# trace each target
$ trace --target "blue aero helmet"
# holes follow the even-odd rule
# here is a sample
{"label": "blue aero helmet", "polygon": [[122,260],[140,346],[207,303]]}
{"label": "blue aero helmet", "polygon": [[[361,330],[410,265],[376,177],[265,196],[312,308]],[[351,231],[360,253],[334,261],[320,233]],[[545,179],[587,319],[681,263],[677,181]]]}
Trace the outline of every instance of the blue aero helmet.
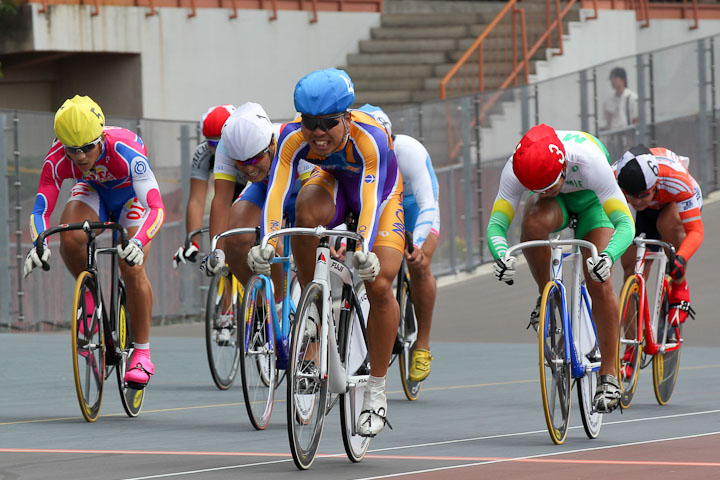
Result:
{"label": "blue aero helmet", "polygon": [[351,79],[345,71],[333,68],[314,71],[300,79],[296,85],[294,93],[294,103],[296,111],[306,115],[319,116],[342,113],[348,110],[355,100],[354,86]]}

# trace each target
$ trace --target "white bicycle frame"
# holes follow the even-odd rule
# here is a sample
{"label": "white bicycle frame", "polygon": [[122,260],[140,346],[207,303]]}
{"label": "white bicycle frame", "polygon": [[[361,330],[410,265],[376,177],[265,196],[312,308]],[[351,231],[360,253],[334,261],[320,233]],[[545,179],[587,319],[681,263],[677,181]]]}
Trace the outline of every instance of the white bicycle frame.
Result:
{"label": "white bicycle frame", "polygon": [[[596,246],[591,242],[580,239],[566,239],[562,240],[558,237],[546,240],[533,240],[524,242],[511,246],[504,255],[505,262],[515,252],[524,248],[541,247],[551,247],[550,278],[554,281],[560,281],[560,285],[566,285],[562,278],[562,272],[563,256],[572,257],[573,269],[572,283],[570,287],[570,312],[565,311],[571,323],[575,351],[586,353],[594,346],[594,339],[586,337],[592,329],[592,325],[588,328],[581,328],[582,324],[580,320],[581,304],[583,300],[581,292],[581,285],[584,281],[582,258],[580,248],[586,248],[590,250],[592,258],[597,262],[598,254]],[[588,362],[584,357],[579,355],[579,359],[583,364],[586,374],[600,367],[600,362]],[[573,246],[573,252],[565,254],[562,249],[563,246]],[[581,346],[586,347],[591,340],[593,343],[587,348],[577,348]],[[591,310],[591,304],[588,304],[588,310]],[[567,309],[568,305],[563,305],[563,309]],[[588,294],[588,303],[590,299]],[[581,319],[585,321],[590,319]]]}
{"label": "white bicycle frame", "polygon": [[[316,250],[316,261],[313,282],[321,285],[323,293],[322,300],[323,312],[321,326],[320,349],[320,378],[328,378],[328,389],[330,393],[341,394],[347,393],[350,389],[361,383],[367,383],[369,375],[348,375],[342,365],[337,345],[337,327],[333,313],[333,309],[330,279],[330,270],[334,272],[342,282],[354,288],[353,277],[349,268],[343,263],[331,258],[329,245],[321,242]],[[340,236],[354,239],[360,243],[365,254],[368,252],[364,237],[359,234],[345,230],[334,230],[320,226],[313,228],[294,227],[276,230],[265,235],[261,244],[263,249],[267,246],[270,239],[284,235],[302,235],[319,237]],[[353,252],[349,250],[346,254],[346,263],[351,264]],[[354,395],[351,395],[351,404],[354,413]]]}

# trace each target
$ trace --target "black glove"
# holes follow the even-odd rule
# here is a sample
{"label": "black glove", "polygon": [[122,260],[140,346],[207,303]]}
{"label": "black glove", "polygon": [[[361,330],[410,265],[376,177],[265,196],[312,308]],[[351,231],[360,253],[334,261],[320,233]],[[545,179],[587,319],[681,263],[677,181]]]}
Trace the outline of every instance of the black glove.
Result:
{"label": "black glove", "polygon": [[679,280],[684,277],[685,273],[686,263],[686,259],[680,255],[676,255],[674,264],[669,265],[669,269],[668,274],[675,280]]}

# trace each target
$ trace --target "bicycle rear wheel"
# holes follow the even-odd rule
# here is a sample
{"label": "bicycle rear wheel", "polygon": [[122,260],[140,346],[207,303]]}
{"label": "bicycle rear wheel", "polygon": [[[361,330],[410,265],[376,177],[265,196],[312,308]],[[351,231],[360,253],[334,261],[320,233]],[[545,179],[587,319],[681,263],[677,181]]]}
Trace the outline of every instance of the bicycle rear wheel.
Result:
{"label": "bicycle rear wheel", "polygon": [[640,360],[642,351],[641,320],[639,316],[640,306],[640,284],[637,277],[633,275],[626,280],[620,296],[620,318],[619,335],[616,359],[616,366],[622,392],[620,403],[622,408],[628,408],[632,402],[637,385],[640,367]]}
{"label": "bicycle rear wheel", "polygon": [[323,309],[323,289],[318,283],[310,283],[304,289],[291,335],[291,344],[288,368],[287,397],[287,422],[290,447],[295,464],[300,469],[308,469],[313,463],[323,430],[326,410],[328,387],[327,379],[320,378],[321,332]]}
{"label": "bicycle rear wheel", "polygon": [[[590,359],[587,355],[593,353],[595,347],[597,347],[595,330],[591,321],[592,317],[584,300],[580,299],[579,337],[577,344],[579,347],[578,355],[581,361],[586,368],[585,374],[576,380],[576,384],[578,396],[578,401],[584,430],[588,438],[595,439],[599,434],[602,424],[603,415],[593,408],[593,400],[599,379],[599,367],[595,367],[593,371],[588,371],[590,364],[597,361],[597,358]],[[589,339],[584,343],[583,338]]]}
{"label": "bicycle rear wheel", "polygon": [[561,291],[557,285],[551,281],[546,286],[543,292],[541,303],[538,335],[539,345],[539,362],[541,394],[545,419],[549,434],[554,443],[559,445],[564,442],[568,432],[571,401],[571,376],[570,365],[566,360],[566,333],[563,322],[563,304]]}
{"label": "bicycle rear wheel", "polygon": [[266,277],[254,275],[247,282],[239,317],[242,325],[240,346],[242,386],[246,409],[253,427],[259,430],[265,429],[269,422],[272,414],[276,381],[276,358],[274,346],[274,333],[271,310],[275,305],[269,303],[266,293],[265,286]]}
{"label": "bicycle rear wheel", "polygon": [[104,327],[101,316],[101,309],[97,308],[100,303],[96,296],[96,280],[89,272],[83,271],[77,278],[73,300],[71,326],[71,341],[73,356],[73,370],[76,393],[82,414],[86,421],[93,422],[98,418],[103,396],[105,376],[105,358]]}
{"label": "bicycle rear wheel", "polygon": [[233,289],[232,274],[228,272],[224,275],[213,275],[209,288],[206,309],[206,349],[211,375],[217,387],[222,390],[226,390],[232,386],[238,370],[240,354],[238,319],[235,311],[237,299],[233,299]]}
{"label": "bicycle rear wheel", "polygon": [[[358,382],[355,386],[351,386],[347,393],[340,395],[340,407],[341,429],[344,447],[348,458],[353,462],[358,462],[363,459],[369,447],[371,439],[357,434],[356,430],[357,422],[361,412],[364,394],[367,383]],[[345,339],[340,339],[344,346],[343,365],[348,375],[369,375],[370,369],[367,346],[358,315],[354,311],[344,334]],[[367,322],[367,316],[369,312],[369,303],[364,284],[360,283],[355,290],[363,315],[364,321]]]}
{"label": "bicycle rear wheel", "polygon": [[417,322],[412,301],[410,297],[410,288],[409,281],[401,278],[398,286],[397,297],[400,307],[400,322],[397,335],[396,346],[399,350],[398,357],[398,362],[403,390],[407,399],[411,401],[417,400],[421,387],[421,382],[417,382],[410,379],[410,364],[415,343],[417,339]]}
{"label": "bicycle rear wheel", "polygon": [[668,322],[669,306],[668,293],[664,286],[663,289],[662,306],[660,314],[660,319],[655,333],[657,342],[661,343],[665,334],[665,329],[667,324],[667,332],[664,347],[664,353],[658,352],[653,358],[653,382],[655,395],[657,402],[661,405],[665,405],[669,402],[674,390],[676,384],[680,360],[682,326],[678,327],[672,327]]}
{"label": "bicycle rear wheel", "polygon": [[127,415],[132,418],[137,417],[141,411],[144,399],[145,389],[134,389],[127,386],[124,381],[124,377],[133,351],[133,343],[134,339],[130,320],[128,315],[126,293],[124,285],[120,282],[120,299],[118,307],[116,331],[117,337],[117,346],[122,352],[122,357],[120,362],[116,368],[116,374],[122,405]]}

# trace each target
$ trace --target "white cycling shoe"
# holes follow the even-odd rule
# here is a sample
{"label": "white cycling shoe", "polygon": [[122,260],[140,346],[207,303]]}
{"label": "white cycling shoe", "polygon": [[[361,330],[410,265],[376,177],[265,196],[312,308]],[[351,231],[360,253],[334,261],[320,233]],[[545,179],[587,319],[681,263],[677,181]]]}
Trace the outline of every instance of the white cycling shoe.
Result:
{"label": "white cycling shoe", "polygon": [[357,426],[357,431],[359,435],[367,437],[374,437],[383,429],[386,424],[392,429],[392,427],[386,418],[387,406],[387,402],[385,390],[385,377],[376,377],[370,376],[368,382],[364,395],[363,403]]}

